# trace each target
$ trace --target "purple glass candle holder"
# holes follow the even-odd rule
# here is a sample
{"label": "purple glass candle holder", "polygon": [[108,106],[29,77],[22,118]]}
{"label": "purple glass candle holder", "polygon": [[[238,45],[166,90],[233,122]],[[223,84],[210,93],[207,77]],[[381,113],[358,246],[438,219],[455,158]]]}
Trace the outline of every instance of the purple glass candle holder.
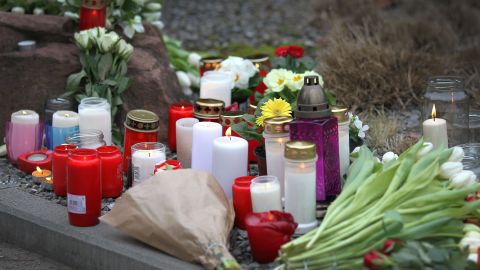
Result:
{"label": "purple glass candle holder", "polygon": [[9,159],[12,164],[16,164],[18,157],[22,154],[40,149],[42,144],[43,136],[43,123],[35,124],[25,124],[13,123],[9,121],[6,124],[6,139],[7,151]]}

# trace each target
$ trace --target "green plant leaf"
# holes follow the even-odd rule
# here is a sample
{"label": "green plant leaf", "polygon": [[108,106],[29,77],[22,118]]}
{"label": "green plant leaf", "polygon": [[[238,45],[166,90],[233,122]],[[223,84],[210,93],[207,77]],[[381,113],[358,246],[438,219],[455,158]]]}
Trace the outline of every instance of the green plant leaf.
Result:
{"label": "green plant leaf", "polygon": [[116,86],[117,84],[117,82],[113,80],[108,79],[106,80],[105,80],[101,83],[103,84],[111,86]]}
{"label": "green plant leaf", "polygon": [[256,140],[260,142],[261,144],[262,140],[262,135],[257,131],[255,127],[250,126],[246,123],[244,122],[240,122],[242,123],[234,124],[231,128],[243,138],[247,140]]}
{"label": "green plant leaf", "polygon": [[111,53],[107,53],[107,54],[102,55],[98,63],[98,75],[101,81],[105,80],[106,77],[109,71],[111,70],[113,62],[113,58]]}
{"label": "green plant leaf", "polygon": [[251,90],[247,89],[242,89],[234,88],[232,91],[232,98],[233,102],[237,102],[241,103],[246,101],[253,93]]}
{"label": "green plant leaf", "polygon": [[119,69],[118,74],[119,72],[120,76],[125,76],[127,72],[128,68],[127,67],[127,63],[124,61],[120,61],[118,69]]}
{"label": "green plant leaf", "polygon": [[123,101],[121,96],[119,95],[115,95],[112,100],[112,106],[119,106],[123,104]]}
{"label": "green plant leaf", "polygon": [[80,72],[69,75],[69,76],[67,80],[66,90],[68,91],[77,92],[80,88],[80,86],[82,79],[86,77],[86,72],[83,70],[80,71]]}
{"label": "green plant leaf", "polygon": [[129,87],[131,83],[131,79],[126,77],[122,77],[117,80],[118,85],[117,92],[119,94],[123,94]]}

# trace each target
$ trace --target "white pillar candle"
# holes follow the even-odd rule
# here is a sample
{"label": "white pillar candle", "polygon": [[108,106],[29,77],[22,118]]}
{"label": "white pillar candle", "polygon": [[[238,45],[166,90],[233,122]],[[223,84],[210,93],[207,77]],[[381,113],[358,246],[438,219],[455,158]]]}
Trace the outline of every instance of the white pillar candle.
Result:
{"label": "white pillar candle", "polygon": [[211,122],[201,122],[194,124],[193,129],[192,136],[192,169],[212,173],[212,157],[213,143],[215,139],[222,136],[222,127],[219,123]]}
{"label": "white pillar candle", "polygon": [[260,176],[253,179],[250,188],[251,195],[252,201],[253,212],[264,212],[272,210],[282,211],[281,200],[281,196],[280,185],[277,178],[274,176],[267,175],[269,176]]}
{"label": "white pillar candle", "polygon": [[65,128],[74,127],[79,125],[79,117],[77,113],[72,111],[58,111],[53,114],[52,121],[52,127],[61,128]]}
{"label": "white pillar candle", "polygon": [[228,198],[232,198],[232,188],[235,178],[247,175],[248,161],[248,143],[245,139],[238,137],[231,137],[231,127],[226,131],[226,136],[220,137],[214,140],[212,156],[212,168],[213,174],[217,181],[219,182]]}
{"label": "white pillar candle", "polygon": [[11,114],[11,123],[18,124],[32,125],[36,125],[39,124],[39,116],[35,111],[29,110],[21,110]]}
{"label": "white pillar candle", "polygon": [[436,118],[436,114],[435,105],[433,105],[432,112],[432,119],[428,119],[423,122],[423,136],[425,142],[432,142],[434,149],[441,146],[448,147],[447,125],[446,120],[440,118]]}
{"label": "white pillar candle", "polygon": [[231,106],[231,100],[232,90],[234,87],[234,81],[231,73],[215,71],[211,71],[205,73],[201,79],[200,86],[200,98],[208,98],[213,99],[220,100],[224,102],[226,107]]}
{"label": "white pillar candle", "polygon": [[162,162],[166,160],[165,150],[165,146],[161,143],[149,142],[141,142],[143,143],[138,143],[132,146],[132,159],[133,181],[133,185],[139,184],[141,182],[148,179],[154,175],[155,165]]}
{"label": "white pillar candle", "polygon": [[192,148],[192,140],[193,128],[194,124],[198,123],[200,121],[195,118],[184,118],[176,121],[176,131],[177,153],[177,158],[181,163],[183,168],[191,168]]}
{"label": "white pillar candle", "polygon": [[110,105],[107,100],[102,98],[91,97],[89,98],[84,98],[79,106],[79,123],[80,133],[85,132],[89,130],[98,130],[102,131],[106,145],[112,145],[111,120],[111,116]]}
{"label": "white pillar candle", "polygon": [[285,155],[285,211],[291,213],[298,225],[296,232],[298,234],[303,234],[315,228],[318,223],[316,219],[316,153],[315,146],[312,142],[292,141],[286,144]]}

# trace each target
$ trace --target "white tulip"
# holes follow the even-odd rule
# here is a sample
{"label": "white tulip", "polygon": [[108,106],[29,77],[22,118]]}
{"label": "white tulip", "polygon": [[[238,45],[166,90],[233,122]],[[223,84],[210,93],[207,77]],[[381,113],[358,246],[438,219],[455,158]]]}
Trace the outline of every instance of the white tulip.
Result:
{"label": "white tulip", "polygon": [[358,153],[360,151],[361,147],[357,146],[357,148],[356,146],[352,152],[352,155],[354,153]]}
{"label": "white tulip", "polygon": [[187,74],[183,71],[177,71],[176,74],[179,82],[183,89],[184,88],[188,88],[192,85],[191,84],[190,80]]}
{"label": "white tulip", "polygon": [[128,60],[133,52],[133,46],[129,44],[122,39],[121,38],[117,44],[117,50],[120,56],[126,60]]}
{"label": "white tulip", "polygon": [[467,236],[467,235],[460,241],[459,246],[462,248],[466,248],[468,247],[470,252],[475,254],[480,246],[480,238],[476,236],[470,235],[472,236]]}
{"label": "white tulip", "polygon": [[80,48],[84,50],[88,50],[89,49],[91,44],[90,39],[88,32],[84,31],[80,31],[82,32],[76,33],[74,34],[74,38],[77,44]]}
{"label": "white tulip", "polygon": [[358,147],[355,147],[353,151],[350,154],[350,159],[352,162],[356,160],[357,159],[359,155],[360,147],[356,146]]}
{"label": "white tulip", "polygon": [[159,21],[155,21],[149,22],[154,26],[160,31],[164,28],[164,23],[162,21],[158,20]]}
{"label": "white tulip", "polygon": [[429,142],[425,142],[422,147],[419,151],[416,156],[417,159],[419,159],[423,157],[433,150],[433,144]]}
{"label": "white tulip", "polygon": [[392,152],[389,152],[385,153],[382,157],[382,163],[387,163],[393,160],[394,160],[398,159],[398,155]]}
{"label": "white tulip", "polygon": [[478,254],[476,253],[469,253],[467,260],[477,263],[478,258]]}
{"label": "white tulip", "polygon": [[192,88],[193,87],[194,87],[198,88],[200,85],[200,80],[199,76],[191,73],[189,73],[187,74],[190,80]]}
{"label": "white tulip", "polygon": [[477,225],[469,223],[465,223],[467,224],[464,224],[464,226],[463,230],[465,233],[473,231],[476,232],[480,233],[480,227],[477,226]]}
{"label": "white tulip", "polygon": [[79,14],[67,11],[65,12],[64,13],[64,17],[67,17],[75,20],[79,19]]}
{"label": "white tulip", "polygon": [[449,179],[453,177],[455,175],[463,171],[463,167],[462,163],[458,162],[444,162],[440,167],[439,175],[444,179]]}
{"label": "white tulip", "polygon": [[110,52],[114,47],[119,40],[120,39],[118,35],[114,32],[110,32],[106,34],[100,39],[100,41],[99,46],[101,51],[105,53],[106,52]]}
{"label": "white tulip", "polygon": [[465,170],[453,175],[450,179],[450,184],[453,188],[457,188],[457,189],[465,187],[471,185],[476,182],[476,175],[471,171]]}
{"label": "white tulip", "polygon": [[188,59],[187,59],[189,64],[197,68],[199,68],[201,59],[201,56],[198,54],[194,52],[193,52],[188,55]]}
{"label": "white tulip", "polygon": [[183,93],[187,96],[189,96],[193,94],[193,92],[191,88],[185,87],[187,88],[183,88]]}
{"label": "white tulip", "polygon": [[163,6],[159,3],[158,3],[150,2],[152,3],[148,3],[146,7],[148,7],[146,8],[152,11],[157,11],[161,9],[162,7]]}
{"label": "white tulip", "polygon": [[448,161],[457,162],[461,162],[463,160],[464,156],[464,150],[460,147],[456,146],[451,149],[453,149],[452,153],[449,158]]}
{"label": "white tulip", "polygon": [[23,14],[25,14],[25,11],[23,7],[15,6],[17,7],[13,7],[11,10],[12,13]]}
{"label": "white tulip", "polygon": [[44,10],[41,8],[36,8],[33,10],[33,14],[36,15],[42,15],[44,14]]}

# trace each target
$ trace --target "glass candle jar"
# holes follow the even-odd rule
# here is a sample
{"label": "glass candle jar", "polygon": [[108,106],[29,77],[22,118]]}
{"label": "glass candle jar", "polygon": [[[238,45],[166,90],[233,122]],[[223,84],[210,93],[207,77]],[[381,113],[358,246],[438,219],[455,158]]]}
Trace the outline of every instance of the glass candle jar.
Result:
{"label": "glass candle jar", "polygon": [[80,14],[79,23],[79,29],[82,30],[98,27],[105,27],[107,10],[106,12],[106,0],[81,0]]}
{"label": "glass candle jar", "polygon": [[67,165],[67,205],[69,221],[71,225],[83,227],[96,225],[99,221],[98,219],[101,213],[101,201],[102,197],[101,184],[101,164],[96,150],[90,149],[78,149],[72,151],[69,155]]}
{"label": "glass candle jar", "polygon": [[224,111],[225,105],[224,101],[213,99],[203,99],[201,98],[196,100],[195,105],[193,116],[202,122],[219,122],[220,115]]}
{"label": "glass candle jar", "polygon": [[123,171],[128,173],[129,169],[129,165],[131,157],[131,147],[135,144],[142,142],[158,142],[159,117],[153,112],[146,110],[138,110],[132,110],[127,113],[126,119],[124,124],[125,128],[124,142],[123,147],[124,147],[123,160]]}
{"label": "glass candle jar", "polygon": [[480,108],[472,108],[471,106],[469,114],[469,122],[470,138],[470,142],[476,143],[480,142]]}
{"label": "glass candle jar", "polygon": [[70,145],[62,145],[56,146],[52,155],[52,164],[53,182],[53,186],[55,195],[60,196],[67,196],[67,187],[66,189],[67,181],[67,162],[69,153],[78,147],[74,145]]}
{"label": "glass candle jar", "polygon": [[290,117],[273,117],[275,118],[266,119],[264,122],[265,124],[263,136],[265,139],[265,145],[267,168],[267,174],[271,176],[275,176],[278,180],[280,184],[281,193],[283,198],[285,189],[284,176],[284,155],[285,143],[290,140],[289,129],[289,124],[293,119]]}
{"label": "glass candle jar", "polygon": [[223,58],[215,56],[211,57],[205,57],[200,60],[200,77],[202,77],[205,72],[210,71],[218,69],[217,68],[223,60]]}
{"label": "glass candle jar", "polygon": [[264,212],[274,210],[282,211],[281,198],[281,191],[280,184],[276,176],[270,175],[265,176],[259,176],[253,179],[250,188],[251,195],[252,201],[252,208],[254,213]]}
{"label": "glass candle jar", "polygon": [[77,113],[72,111],[66,111],[62,110],[54,113],[53,116],[51,128],[52,132],[51,141],[52,139],[51,145],[54,147],[65,143],[65,138],[79,132],[79,117]]}
{"label": "glass candle jar", "polygon": [[169,147],[172,152],[176,151],[176,124],[177,120],[184,118],[189,118],[193,116],[193,105],[189,103],[178,103],[170,105],[169,110],[169,117],[168,122],[169,120],[168,131],[168,141]]}
{"label": "glass candle jar", "polygon": [[77,146],[79,148],[93,149],[97,149],[98,147],[106,145],[103,134],[100,130],[85,130],[78,133],[73,134],[65,139],[65,143]]}
{"label": "glass candle jar", "polygon": [[39,116],[35,111],[29,110],[21,110],[11,114],[11,120],[6,125],[6,143],[8,156],[11,163],[16,164],[17,160],[20,155],[40,149],[42,144],[43,132],[43,125],[39,123]]}
{"label": "glass candle jar", "polygon": [[474,172],[477,176],[477,179],[480,179],[480,143],[466,143],[468,144],[464,144],[460,145],[464,151],[465,154],[462,163],[464,167],[464,170],[470,170]]}
{"label": "glass candle jar", "polygon": [[291,213],[298,224],[296,234],[304,234],[315,228],[318,223],[316,219],[316,194],[315,190],[316,182],[316,154],[315,143],[304,141],[291,141],[286,143],[285,148],[285,211]]}
{"label": "glass candle jar", "polygon": [[338,137],[339,153],[340,171],[340,175],[343,179],[345,177],[350,164],[350,160],[349,156],[350,154],[349,131],[349,126],[350,122],[347,114],[349,110],[345,107],[341,106],[333,106],[332,109],[332,113],[335,118],[337,118],[338,124]]}
{"label": "glass candle jar", "polygon": [[44,114],[45,118],[45,144],[48,149],[54,149],[53,142],[52,125],[53,115],[55,112],[63,110],[64,111],[73,111],[73,106],[72,102],[68,99],[62,98],[48,98],[45,104],[45,110]]}
{"label": "glass candle jar", "polygon": [[243,230],[247,229],[245,223],[245,218],[248,214],[252,212],[252,203],[250,191],[250,187],[251,183],[254,178],[253,176],[243,176],[235,179],[234,183],[232,187],[232,192],[233,204],[235,212],[235,222],[236,226]]}
{"label": "glass candle jar", "polygon": [[132,163],[133,185],[138,184],[154,175],[155,167],[156,164],[166,161],[165,145],[155,142],[142,142],[136,144],[132,146]]}
{"label": "glass candle jar", "polygon": [[82,99],[78,109],[79,119],[79,125],[80,133],[83,133],[87,130],[100,130],[103,134],[106,145],[111,145],[112,141],[111,122],[112,122],[111,115],[111,109],[109,104],[106,99],[95,97],[90,97]]}
{"label": "glass candle jar", "polygon": [[122,160],[122,156],[117,146],[102,146],[97,149],[101,164],[102,180],[102,197],[107,198],[115,198],[121,195],[123,190],[123,181]]}
{"label": "glass candle jar", "polygon": [[446,120],[448,140],[449,146],[453,146],[468,142],[469,114],[469,107],[470,99],[465,90],[464,78],[452,76],[436,76],[438,77],[433,77],[428,80],[426,92],[424,96],[424,102],[422,115],[424,120],[431,118],[433,107],[435,104],[436,112],[436,118],[442,120],[442,119]]}

